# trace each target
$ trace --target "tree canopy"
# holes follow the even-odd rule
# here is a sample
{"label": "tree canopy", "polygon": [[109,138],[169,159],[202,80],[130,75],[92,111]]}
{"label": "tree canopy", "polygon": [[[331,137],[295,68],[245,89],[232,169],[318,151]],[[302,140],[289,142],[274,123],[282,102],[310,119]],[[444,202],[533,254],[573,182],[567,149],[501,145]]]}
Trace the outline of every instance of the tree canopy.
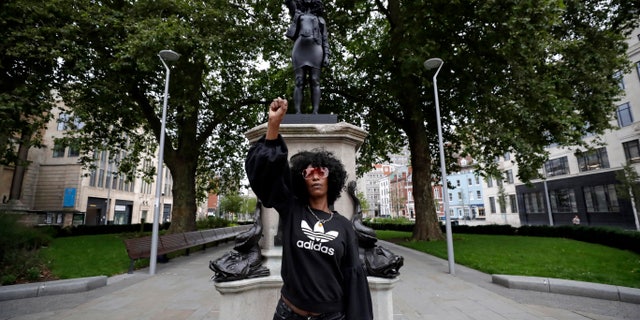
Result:
{"label": "tree canopy", "polygon": [[[258,123],[265,110],[263,99],[247,89],[265,73],[258,65],[264,48],[273,45],[279,24],[280,8],[272,10],[267,6],[250,5],[247,1],[90,1],[74,1],[68,13],[69,20],[62,31],[63,47],[61,74],[65,82],[60,92],[70,112],[84,124],[69,139],[77,142],[86,155],[82,160],[90,166],[99,150],[108,150],[120,171],[133,177],[140,161],[153,155],[161,134],[161,117],[165,71],[158,55],[159,50],[169,49],[181,54],[180,60],[167,62],[171,70],[164,154],[164,160],[173,178],[173,202],[171,231],[192,230],[195,226],[196,199],[214,188],[237,189],[242,174],[245,142],[243,133]],[[155,174],[152,169],[147,176]]]}
{"label": "tree canopy", "polygon": [[422,63],[429,58],[438,57],[444,61],[438,80],[444,138],[449,166],[454,169],[453,154],[472,155],[478,162],[477,173],[496,175],[500,173],[494,158],[510,151],[519,167],[519,178],[525,182],[537,177],[539,169],[547,158],[545,147],[555,144],[564,146],[581,145],[583,136],[601,133],[609,127],[619,89],[614,73],[628,69],[625,39],[632,26],[638,23],[638,3],[629,1],[378,1],[356,1],[329,3],[328,10],[335,63],[325,83],[324,107],[337,108],[346,120],[360,124],[371,133],[363,149],[364,166],[368,165],[392,144],[402,139],[409,145],[413,170],[413,190],[417,215],[413,239],[437,239],[441,237],[434,208],[431,182],[438,165],[437,123],[432,85],[433,70],[426,70]]}
{"label": "tree canopy", "polygon": [[[332,54],[330,67],[323,69],[321,113],[335,112],[341,120],[361,126],[370,133],[360,151],[360,173],[405,143],[409,145],[413,175],[413,190],[416,206],[415,239],[441,239],[431,188],[438,166],[438,140],[432,78],[434,72],[424,69],[423,62],[433,56],[445,61],[437,80],[448,160],[455,154],[469,154],[479,161],[478,173],[497,174],[495,157],[510,151],[519,165],[519,176],[524,182],[534,178],[547,156],[544,147],[554,144],[566,146],[579,145],[584,135],[606,131],[619,90],[613,73],[627,70],[625,32],[638,23],[639,3],[631,1],[449,1],[352,0],[346,1],[324,1]],[[89,165],[98,150],[109,150],[120,170],[133,176],[140,159],[154,153],[159,137],[165,71],[156,54],[163,49],[171,49],[183,55],[178,61],[169,63],[172,69],[164,156],[173,177],[173,231],[194,228],[196,198],[215,183],[221,188],[232,189],[243,171],[244,131],[264,120],[264,102],[276,96],[291,97],[293,89],[293,74],[289,61],[291,44],[283,35],[289,19],[282,1],[209,0],[205,1],[80,1],[58,0],[48,2],[39,21],[37,15],[21,20],[3,11],[2,21],[28,21],[32,28],[18,35],[5,32],[17,47],[2,64],[4,74],[9,66],[36,65],[41,60],[53,65],[32,72],[40,74],[38,92],[46,92],[47,75],[56,74],[59,92],[72,114],[84,124],[73,137],[88,156],[83,159]],[[30,0],[13,0],[3,8],[21,9],[24,16],[39,12]],[[30,48],[38,48],[45,59],[20,62]],[[17,101],[2,90],[2,108]],[[27,38],[50,40],[29,47]],[[23,107],[22,115],[39,114]],[[40,20],[52,28],[37,28]],[[23,89],[31,82],[22,78]]]}

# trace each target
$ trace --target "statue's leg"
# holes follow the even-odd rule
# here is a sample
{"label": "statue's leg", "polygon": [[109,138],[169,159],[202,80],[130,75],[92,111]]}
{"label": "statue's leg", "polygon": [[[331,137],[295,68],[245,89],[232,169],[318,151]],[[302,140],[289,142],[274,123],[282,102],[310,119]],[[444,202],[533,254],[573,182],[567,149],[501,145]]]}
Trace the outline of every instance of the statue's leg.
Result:
{"label": "statue's leg", "polygon": [[303,68],[299,68],[295,70],[295,76],[294,99],[294,104],[297,115],[301,113],[301,104],[303,100],[303,92],[305,79],[304,78],[304,70]]}
{"label": "statue's leg", "polygon": [[318,114],[319,107],[320,101],[320,78],[321,70],[314,68],[310,68],[311,73],[310,76],[310,86],[311,100],[313,108],[313,114]]}

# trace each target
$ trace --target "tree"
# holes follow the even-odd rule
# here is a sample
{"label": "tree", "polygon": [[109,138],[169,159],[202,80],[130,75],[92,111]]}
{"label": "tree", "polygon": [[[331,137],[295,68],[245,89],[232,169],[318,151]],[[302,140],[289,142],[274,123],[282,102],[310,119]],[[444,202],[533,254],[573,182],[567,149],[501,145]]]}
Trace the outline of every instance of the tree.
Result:
{"label": "tree", "polygon": [[226,195],[222,198],[220,202],[221,212],[229,214],[238,214],[243,212],[244,206],[243,207],[244,202],[244,198],[236,193],[234,194],[230,194]]}
{"label": "tree", "polygon": [[538,176],[538,170],[547,158],[545,147],[554,144],[564,146],[583,145],[582,136],[604,132],[612,118],[612,104],[619,92],[617,81],[612,75],[618,70],[627,70],[625,32],[637,22],[639,3],[627,1],[457,1],[355,1],[327,3],[334,65],[323,80],[323,109],[339,113],[344,120],[361,125],[371,133],[361,151],[364,166],[384,157],[383,151],[399,141],[406,141],[410,147],[416,212],[413,240],[443,239],[434,208],[431,182],[438,169],[436,117],[431,79],[434,72],[425,70],[422,64],[427,58],[440,57],[445,61],[438,78],[446,152],[449,165],[454,167],[453,154],[470,155],[479,161],[478,171],[489,175],[498,172],[494,158],[508,152],[514,154],[519,167],[519,178],[526,182]]}
{"label": "tree", "polygon": [[0,3],[0,40],[0,50],[1,54],[0,59],[0,164],[15,166],[9,200],[19,200],[23,177],[27,166],[29,149],[33,147],[42,147],[41,139],[42,129],[50,118],[50,110],[55,102],[51,92],[55,85],[54,76],[57,65],[57,58],[58,29],[62,24],[60,17],[61,10],[56,0],[43,3],[36,1],[10,0]]}
{"label": "tree", "polygon": [[245,1],[210,0],[206,1],[67,1],[69,19],[61,32],[61,62],[60,77],[64,84],[59,91],[70,112],[84,124],[67,138],[77,143],[85,156],[80,159],[91,169],[99,151],[108,151],[117,168],[131,179],[137,175],[154,177],[153,169],[141,173],[139,163],[155,154],[160,135],[162,103],[165,71],[157,55],[161,49],[171,49],[183,55],[178,61],[170,62],[171,77],[164,160],[173,178],[173,200],[171,232],[195,230],[196,199],[209,190],[237,190],[246,146],[243,132],[256,125],[265,113],[262,96],[253,96],[248,89],[267,73],[258,69],[258,61],[265,47],[280,44],[273,38],[283,33],[284,27],[271,21],[279,18],[281,3],[275,10],[269,2],[251,5]]}
{"label": "tree", "polygon": [[361,211],[364,213],[369,211],[370,209],[370,205],[368,201],[363,192],[358,192],[356,195],[360,203]]}
{"label": "tree", "polygon": [[628,199],[631,201],[632,205],[633,214],[637,230],[640,230],[639,219],[637,209],[640,208],[640,176],[634,167],[629,162],[623,166],[622,171],[616,171],[616,178],[620,183],[616,185],[616,193],[623,199]]}

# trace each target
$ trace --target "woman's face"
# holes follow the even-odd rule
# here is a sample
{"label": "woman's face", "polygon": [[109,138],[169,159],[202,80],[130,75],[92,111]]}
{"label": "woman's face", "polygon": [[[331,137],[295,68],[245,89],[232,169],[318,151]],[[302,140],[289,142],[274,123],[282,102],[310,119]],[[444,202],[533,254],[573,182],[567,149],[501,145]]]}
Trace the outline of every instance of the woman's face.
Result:
{"label": "woman's face", "polygon": [[329,169],[325,167],[314,167],[310,165],[302,172],[310,197],[313,198],[326,197],[328,190],[328,183]]}

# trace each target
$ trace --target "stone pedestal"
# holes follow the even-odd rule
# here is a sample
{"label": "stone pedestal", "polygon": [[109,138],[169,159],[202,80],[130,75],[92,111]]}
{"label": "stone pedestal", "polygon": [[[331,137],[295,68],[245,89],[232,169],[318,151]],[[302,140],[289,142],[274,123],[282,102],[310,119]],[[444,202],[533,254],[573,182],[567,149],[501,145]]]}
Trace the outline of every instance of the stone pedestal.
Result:
{"label": "stone pedestal", "polygon": [[[234,319],[242,319],[271,320],[280,296],[280,289],[282,285],[282,280],[280,275],[271,275],[273,276],[228,282],[215,283],[215,287],[221,293],[219,320]],[[368,281],[371,293],[374,317],[374,319],[389,320],[393,319],[393,301],[392,290],[398,280],[397,278],[391,279],[368,277]]]}
{"label": "stone pedestal", "polygon": [[[259,278],[228,282],[215,283],[216,290],[220,292],[222,296],[219,319],[263,319],[268,320],[272,319],[280,293],[282,282],[280,275],[282,252],[282,248],[276,245],[274,239],[277,233],[279,215],[274,209],[263,208],[262,215],[264,237],[261,241],[262,253],[266,260],[264,264],[271,272],[271,276]],[[347,181],[356,180],[356,154],[367,134],[364,130],[347,122],[323,124],[312,123],[296,124],[282,123],[280,127],[280,133],[286,141],[290,156],[302,151],[322,148],[333,153],[344,165],[348,175]],[[393,310],[392,289],[397,279],[388,279],[368,277],[373,302],[375,319],[393,319]],[[334,209],[349,219],[352,217],[354,205],[345,189],[334,205]],[[266,133],[267,125],[263,124],[248,131],[245,135],[252,144]]]}

